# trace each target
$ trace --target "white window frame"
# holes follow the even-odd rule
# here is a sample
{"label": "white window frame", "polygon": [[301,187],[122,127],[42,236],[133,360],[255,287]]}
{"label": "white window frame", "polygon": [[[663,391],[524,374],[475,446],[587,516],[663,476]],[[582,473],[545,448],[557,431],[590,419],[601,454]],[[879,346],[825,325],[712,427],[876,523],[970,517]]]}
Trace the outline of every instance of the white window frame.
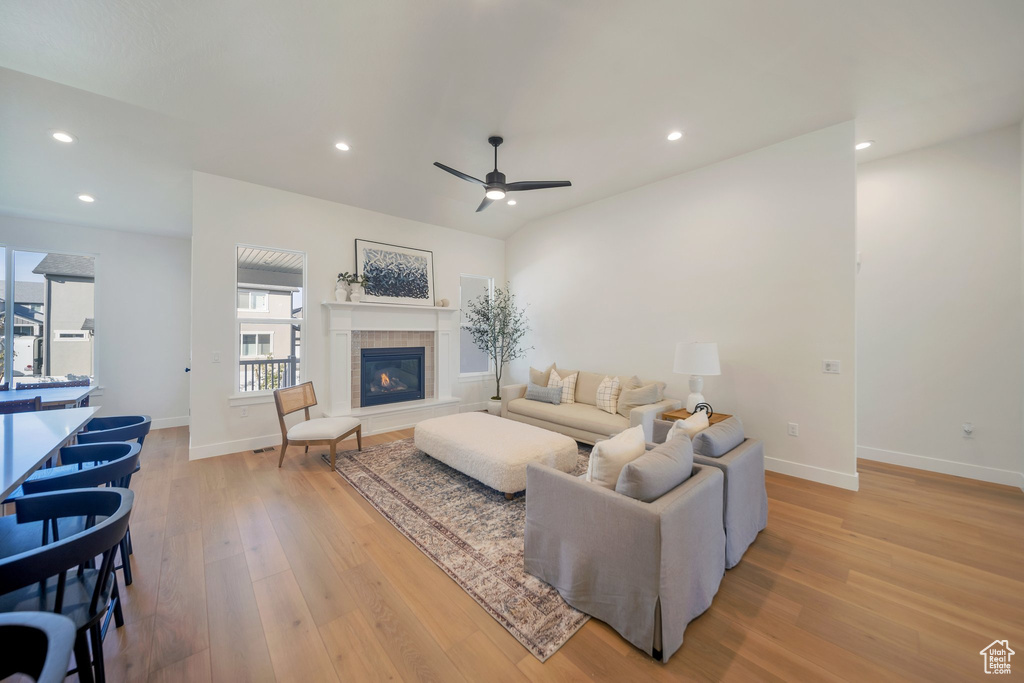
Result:
{"label": "white window frame", "polygon": [[[242,338],[245,335],[251,334],[258,335],[269,335],[269,345],[271,348],[271,354],[274,346],[274,332],[265,330],[240,330],[239,343],[239,356],[240,360],[252,360],[264,358],[259,354],[251,356],[242,355],[241,350],[243,345]],[[256,346],[259,347],[259,341],[257,336]]]}
{"label": "white window frame", "polygon": [[[269,312],[270,294],[269,290],[245,289],[240,290],[248,294],[250,307],[246,308],[238,308],[237,310],[241,312],[259,312],[264,313]],[[266,305],[262,308],[255,308],[251,307],[253,298],[253,295],[258,295],[263,294],[263,300]],[[237,283],[236,284],[236,292],[238,292]],[[236,296],[236,307],[237,305],[237,294]]]}
{"label": "white window frame", "polygon": [[88,332],[83,330],[53,330],[53,341],[73,341],[77,342],[82,341],[88,341],[89,337]]}
{"label": "white window frame", "polygon": [[[96,307],[97,296],[102,278],[101,256],[96,253],[72,250],[61,247],[50,248],[35,246],[19,246],[0,242],[0,248],[3,252],[5,291],[13,293],[5,298],[4,305],[5,321],[13,322],[16,317],[14,313],[14,298],[15,279],[14,256],[15,252],[44,254],[52,253],[93,258],[94,267],[93,296],[94,321],[98,318]],[[5,324],[4,329],[4,343],[6,350],[11,348],[12,352],[4,354],[4,366],[0,375],[0,383],[6,381],[13,386],[14,380],[14,324]],[[101,368],[94,344],[92,351],[92,386],[97,387],[91,395],[97,397],[103,396],[103,388],[99,382]],[[37,312],[43,309],[44,304],[33,304],[28,307]]]}
{"label": "white window frame", "polygon": [[[298,326],[300,338],[305,344],[305,316],[308,306],[308,255],[303,251],[264,245],[237,243],[231,251],[228,265],[236,275],[231,289],[232,307],[235,311],[235,330],[233,386],[228,396],[229,405],[235,406],[273,402],[273,390],[241,391],[239,378],[241,373],[240,360],[252,360],[241,356],[241,337],[243,324],[265,325],[272,324],[286,324]],[[237,308],[239,285],[237,280],[238,252],[240,248],[274,251],[302,255],[302,299],[301,316],[297,318],[255,317],[244,316],[249,311]],[[243,287],[242,289],[250,291],[263,291]],[[269,291],[267,299],[269,309]],[[289,311],[293,310],[290,303]]]}
{"label": "white window frame", "polygon": [[[480,275],[465,273],[461,273],[459,290],[460,294],[459,306],[460,310],[459,316],[460,342],[461,344],[461,329],[469,327],[462,321],[462,306],[467,303],[464,299],[462,289],[462,278],[474,278],[487,280],[488,284],[487,291],[489,296],[493,301],[494,293],[494,278],[490,276]],[[493,359],[488,358],[488,369],[483,371],[471,372],[462,372],[461,363],[461,350],[460,348],[459,361],[460,364],[458,378],[460,382],[481,381],[494,376],[494,364]]]}

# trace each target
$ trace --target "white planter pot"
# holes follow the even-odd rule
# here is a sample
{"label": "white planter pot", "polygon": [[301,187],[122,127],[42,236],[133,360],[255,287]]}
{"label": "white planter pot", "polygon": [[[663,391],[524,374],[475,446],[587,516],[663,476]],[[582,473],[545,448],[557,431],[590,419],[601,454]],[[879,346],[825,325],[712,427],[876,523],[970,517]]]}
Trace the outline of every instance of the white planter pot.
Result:
{"label": "white planter pot", "polygon": [[501,405],[502,405],[500,400],[489,399],[487,406],[487,412],[492,415],[500,416],[501,412]]}
{"label": "white planter pot", "polygon": [[355,296],[356,295],[361,296],[365,293],[364,286],[360,284],[350,284],[351,291],[351,295]]}

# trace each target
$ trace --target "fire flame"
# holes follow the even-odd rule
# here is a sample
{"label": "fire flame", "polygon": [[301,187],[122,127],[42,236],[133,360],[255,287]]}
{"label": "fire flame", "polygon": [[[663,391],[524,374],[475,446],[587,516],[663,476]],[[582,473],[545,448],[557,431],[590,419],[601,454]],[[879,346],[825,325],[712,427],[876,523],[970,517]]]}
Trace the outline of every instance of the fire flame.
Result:
{"label": "fire flame", "polygon": [[382,387],[386,387],[390,386],[390,380],[386,372],[382,372],[380,378],[380,383]]}

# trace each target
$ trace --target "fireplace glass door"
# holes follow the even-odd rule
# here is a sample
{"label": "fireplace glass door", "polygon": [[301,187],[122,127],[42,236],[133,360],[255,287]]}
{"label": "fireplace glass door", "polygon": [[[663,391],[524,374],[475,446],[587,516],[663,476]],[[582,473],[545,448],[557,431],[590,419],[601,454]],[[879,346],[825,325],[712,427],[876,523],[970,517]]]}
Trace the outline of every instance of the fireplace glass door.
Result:
{"label": "fireplace glass door", "polygon": [[424,347],[404,347],[402,348],[377,348],[361,350],[360,383],[360,406],[369,406],[424,399]]}

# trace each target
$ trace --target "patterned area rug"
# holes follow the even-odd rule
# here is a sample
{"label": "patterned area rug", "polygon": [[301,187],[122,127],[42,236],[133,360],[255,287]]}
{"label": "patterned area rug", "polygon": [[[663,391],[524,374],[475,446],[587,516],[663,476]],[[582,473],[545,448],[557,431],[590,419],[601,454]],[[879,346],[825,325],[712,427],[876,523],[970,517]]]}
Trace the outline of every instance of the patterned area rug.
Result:
{"label": "patterned area rug", "polygon": [[[561,647],[590,618],[566,604],[554,588],[523,571],[525,510],[525,497],[521,493],[514,500],[433,459],[417,449],[409,439],[338,455],[337,470],[363,497],[455,581],[539,660],[544,661]],[[581,445],[575,475],[586,471],[590,447]]]}

